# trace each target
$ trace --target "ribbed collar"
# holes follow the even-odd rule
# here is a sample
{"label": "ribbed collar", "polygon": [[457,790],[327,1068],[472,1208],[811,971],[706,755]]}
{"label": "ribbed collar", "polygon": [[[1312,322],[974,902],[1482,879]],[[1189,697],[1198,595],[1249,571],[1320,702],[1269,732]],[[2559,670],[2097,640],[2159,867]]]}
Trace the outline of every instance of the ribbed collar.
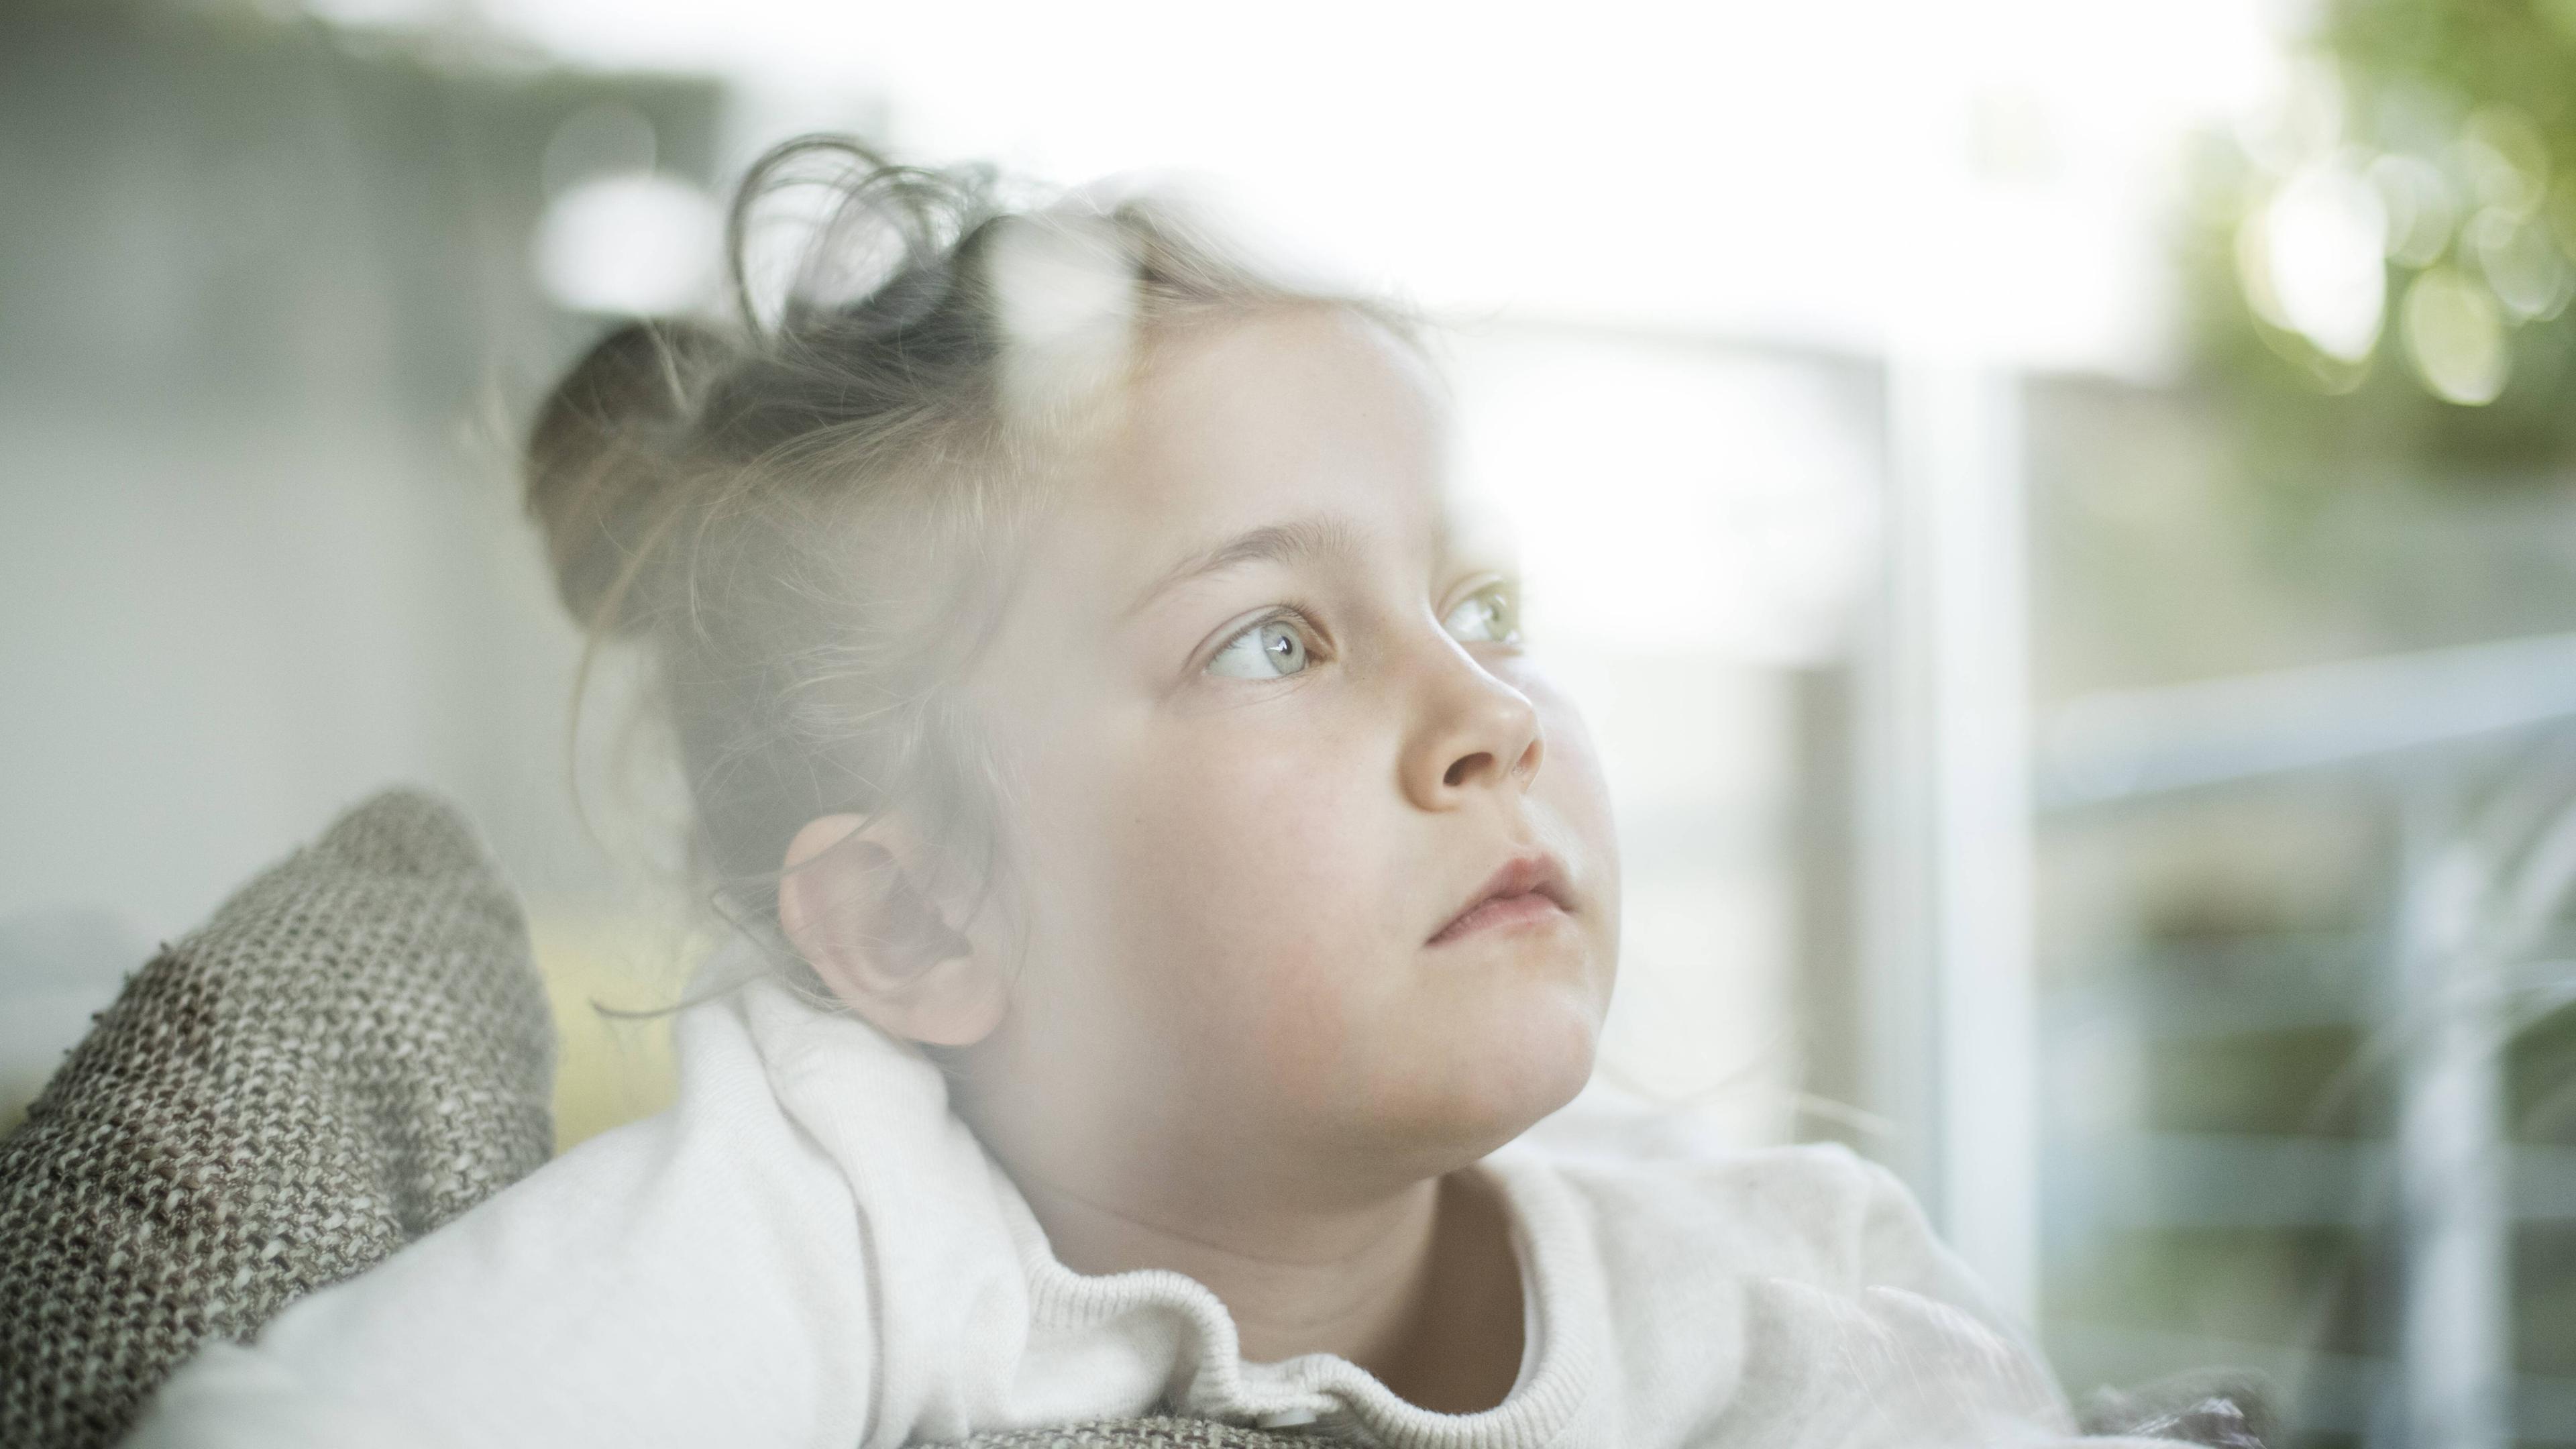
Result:
{"label": "ribbed collar", "polygon": [[1246,1363],[1232,1316],[1211,1289],[1182,1274],[1161,1269],[1085,1276],[1059,1262],[1025,1199],[996,1165],[994,1174],[1040,1327],[1080,1333],[1135,1314],[1167,1316],[1183,1334],[1173,1393],[1175,1406],[1188,1413],[1249,1424],[1311,1422],[1319,1436],[1356,1430],[1387,1449],[1540,1449],[1563,1440],[1599,1378],[1609,1328],[1597,1257],[1581,1239],[1587,1228],[1552,1169],[1526,1148],[1508,1147],[1465,1171],[1479,1174],[1496,1190],[1510,1221],[1525,1294],[1535,1298],[1536,1361],[1503,1403],[1480,1413],[1456,1415],[1428,1411],[1399,1398],[1372,1374],[1336,1354],[1309,1354],[1276,1363]]}

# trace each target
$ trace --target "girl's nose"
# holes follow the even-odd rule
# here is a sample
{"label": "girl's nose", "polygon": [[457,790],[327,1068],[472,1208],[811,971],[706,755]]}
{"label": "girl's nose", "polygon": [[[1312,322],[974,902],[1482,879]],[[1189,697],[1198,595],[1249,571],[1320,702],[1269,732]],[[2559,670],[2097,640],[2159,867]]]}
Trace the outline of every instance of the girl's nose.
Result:
{"label": "girl's nose", "polygon": [[1425,659],[1426,676],[1419,689],[1419,716],[1402,765],[1404,791],[1418,809],[1453,810],[1495,788],[1526,790],[1537,773],[1545,750],[1537,711],[1527,697],[1478,663],[1464,648],[1443,638],[1443,647]]}

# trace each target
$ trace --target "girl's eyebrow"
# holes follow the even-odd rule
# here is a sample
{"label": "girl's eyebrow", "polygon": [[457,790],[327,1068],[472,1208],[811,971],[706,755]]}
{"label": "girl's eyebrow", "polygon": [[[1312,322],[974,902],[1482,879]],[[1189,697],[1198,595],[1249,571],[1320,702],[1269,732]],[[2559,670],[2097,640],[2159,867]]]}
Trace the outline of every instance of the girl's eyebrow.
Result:
{"label": "girl's eyebrow", "polygon": [[1256,526],[1207,548],[1186,555],[1139,594],[1122,617],[1131,617],[1163,594],[1183,584],[1252,561],[1292,563],[1322,555],[1352,558],[1362,553],[1361,531],[1343,516],[1329,515]]}

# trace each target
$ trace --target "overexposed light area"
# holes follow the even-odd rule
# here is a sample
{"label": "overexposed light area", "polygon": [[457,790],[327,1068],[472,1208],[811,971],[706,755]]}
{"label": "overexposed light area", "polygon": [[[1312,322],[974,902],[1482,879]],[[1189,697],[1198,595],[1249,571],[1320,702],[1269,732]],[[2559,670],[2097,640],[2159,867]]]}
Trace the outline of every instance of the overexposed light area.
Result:
{"label": "overexposed light area", "polygon": [[1468,335],[1455,364],[1469,477],[1511,521],[1531,590],[1527,612],[1535,635],[1596,648],[1661,653],[1704,651],[1740,662],[1799,667],[1834,658],[1844,649],[1858,597],[1873,575],[1879,548],[1879,482],[1867,424],[1812,366],[1676,343],[1644,345],[1541,335],[1502,338]]}
{"label": "overexposed light area", "polygon": [[2239,249],[2248,299],[2274,326],[2303,334],[2323,352],[2345,363],[2356,363],[2371,355],[2384,321],[2386,282],[2383,259],[2391,225],[2379,191],[2367,178],[2346,167],[2328,164],[2305,168],[2250,222]]}
{"label": "overexposed light area", "polygon": [[1291,235],[1320,259],[1403,285],[1433,303],[1879,351],[1895,332],[1932,325],[2007,360],[2150,372],[2168,355],[2155,207],[2171,191],[2176,140],[2259,102],[2280,84],[2269,9],[2228,0],[2113,7],[1998,0],[1934,7],[1879,0],[1681,6],[1633,0],[1569,10],[1328,0],[1290,10],[1131,0],[1095,5],[891,5],[759,0],[712,8],[673,0],[467,0],[483,26],[577,64],[720,74],[740,95],[735,160],[796,125],[884,117],[893,143],[915,159],[987,157],[1067,183],[1141,167],[1203,176],[1269,233]]}
{"label": "overexposed light area", "polygon": [[666,315],[701,306],[714,291],[722,225],[717,206],[704,191],[683,179],[637,171],[593,177],[575,183],[551,199],[534,240],[536,274],[551,299],[570,310],[613,315]]}

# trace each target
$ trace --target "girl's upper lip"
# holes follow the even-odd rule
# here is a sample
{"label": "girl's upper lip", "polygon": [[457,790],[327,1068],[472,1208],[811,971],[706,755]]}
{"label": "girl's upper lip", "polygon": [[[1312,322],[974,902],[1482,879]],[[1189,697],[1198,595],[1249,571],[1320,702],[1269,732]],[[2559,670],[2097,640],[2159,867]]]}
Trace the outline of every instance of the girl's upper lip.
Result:
{"label": "girl's upper lip", "polygon": [[1512,856],[1491,876],[1430,937],[1434,942],[1480,906],[1495,898],[1532,894],[1543,896],[1571,914],[1575,902],[1562,865],[1554,856],[1541,850]]}

